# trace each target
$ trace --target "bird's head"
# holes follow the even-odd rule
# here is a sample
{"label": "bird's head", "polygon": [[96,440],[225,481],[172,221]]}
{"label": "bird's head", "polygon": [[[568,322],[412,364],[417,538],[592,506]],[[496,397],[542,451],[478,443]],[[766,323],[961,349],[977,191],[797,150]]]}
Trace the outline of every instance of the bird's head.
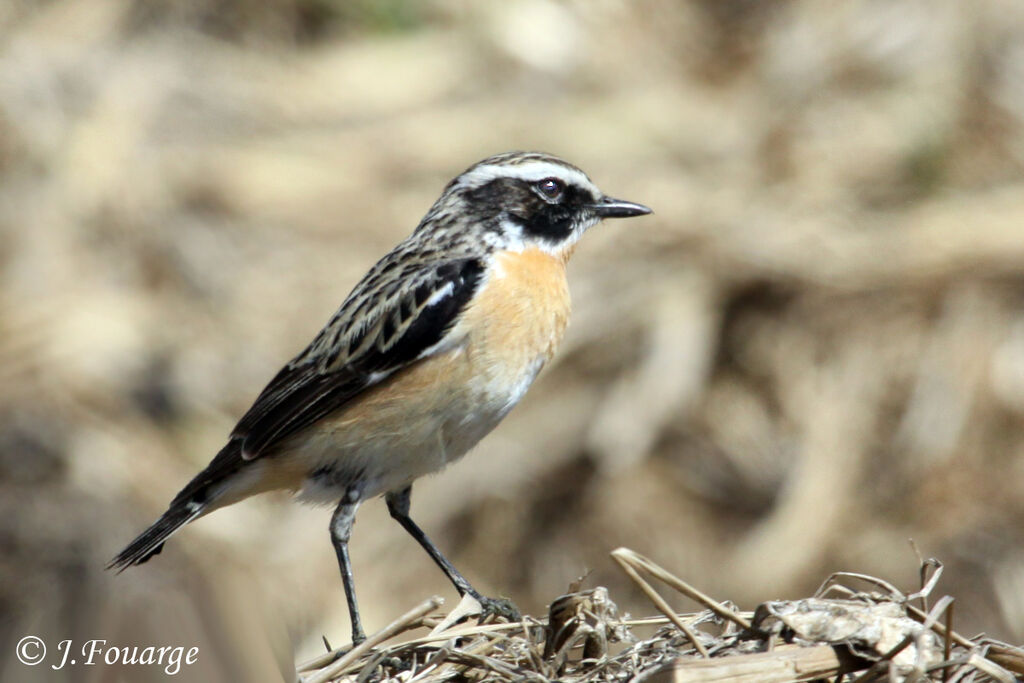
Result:
{"label": "bird's head", "polygon": [[449,183],[441,197],[425,218],[420,228],[477,232],[482,239],[497,248],[521,250],[526,247],[536,247],[555,254],[567,254],[585,231],[604,218],[621,218],[652,213],[646,206],[605,196],[578,167],[551,155],[534,152],[510,152],[487,158],[473,165]]}

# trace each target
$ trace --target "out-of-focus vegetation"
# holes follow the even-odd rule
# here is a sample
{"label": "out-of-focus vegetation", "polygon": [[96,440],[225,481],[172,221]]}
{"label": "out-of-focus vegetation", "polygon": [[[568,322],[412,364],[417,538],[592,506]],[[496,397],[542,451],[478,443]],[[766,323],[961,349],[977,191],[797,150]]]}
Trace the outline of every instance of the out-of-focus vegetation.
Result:
{"label": "out-of-focus vegetation", "polygon": [[[576,311],[567,342],[520,407],[466,461],[415,486],[412,513],[478,587],[535,613],[587,569],[629,610],[630,589],[606,557],[623,543],[659,560],[704,589],[739,600],[805,596],[830,570],[862,570],[914,587],[911,537],[922,552],[945,560],[944,592],[958,596],[957,629],[1024,641],[1024,5],[1010,1],[777,2],[521,0],[499,3],[308,0],[22,0],[0,4],[0,636],[13,645],[22,635],[202,646],[201,664],[184,675],[210,680],[256,680],[318,650],[320,633],[342,642],[348,622],[324,512],[267,496],[218,513],[184,530],[153,563],[114,577],[101,568],[217,450],[233,424],[273,373],[312,337],[363,272],[416,224],[448,179],[487,154],[518,148],[550,150],[582,166],[607,192],[653,206],[653,218],[595,228],[578,251],[570,272]],[[352,549],[364,620],[371,630],[430,593],[454,596],[441,574],[377,503],[361,510]],[[4,646],[0,680],[58,675],[17,664]]]}

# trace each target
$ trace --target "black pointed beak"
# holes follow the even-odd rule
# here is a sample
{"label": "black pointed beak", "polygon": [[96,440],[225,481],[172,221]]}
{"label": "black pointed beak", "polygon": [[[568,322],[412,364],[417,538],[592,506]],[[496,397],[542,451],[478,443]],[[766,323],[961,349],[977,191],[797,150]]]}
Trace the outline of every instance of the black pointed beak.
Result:
{"label": "black pointed beak", "polygon": [[652,209],[640,204],[608,197],[605,197],[596,203],[589,206],[595,214],[602,218],[618,218],[638,216],[644,215],[652,213]]}

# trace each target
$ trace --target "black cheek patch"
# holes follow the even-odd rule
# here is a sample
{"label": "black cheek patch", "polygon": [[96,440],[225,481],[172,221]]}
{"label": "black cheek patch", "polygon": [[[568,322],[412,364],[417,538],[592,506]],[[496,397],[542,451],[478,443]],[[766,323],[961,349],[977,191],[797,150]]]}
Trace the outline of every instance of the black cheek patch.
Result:
{"label": "black cheek patch", "polygon": [[593,203],[594,199],[586,190],[570,185],[565,190],[559,202],[552,204],[538,200],[537,204],[531,205],[529,215],[519,217],[519,221],[526,233],[538,237],[557,243],[566,240],[571,236],[577,221],[586,210],[586,205]]}
{"label": "black cheek patch", "polygon": [[543,238],[555,242],[559,242],[569,237],[573,230],[573,217],[572,212],[562,205],[549,205],[541,208],[528,218],[519,218],[525,234],[535,237]]}
{"label": "black cheek patch", "polygon": [[578,217],[585,211],[584,207],[596,200],[585,190],[571,185],[566,187],[560,199],[552,203],[540,197],[532,187],[532,183],[512,178],[497,178],[466,192],[467,200],[485,215],[505,214],[521,227],[525,236],[557,243],[566,240],[571,236]]}

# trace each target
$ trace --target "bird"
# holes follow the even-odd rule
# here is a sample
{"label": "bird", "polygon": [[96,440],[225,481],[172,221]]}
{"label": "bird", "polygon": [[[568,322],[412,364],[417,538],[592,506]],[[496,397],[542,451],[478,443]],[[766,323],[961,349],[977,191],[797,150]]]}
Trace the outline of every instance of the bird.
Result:
{"label": "bird", "polygon": [[568,323],[571,307],[565,267],[583,233],[603,219],[633,217],[652,213],[645,205],[605,196],[581,169],[555,156],[539,152],[506,152],[481,160],[450,181],[415,229],[365,274],[313,341],[274,376],[235,426],[222,450],[172,500],[166,512],[111,560],[107,568],[121,570],[144,563],[162,551],[165,541],[188,522],[259,493],[281,489],[293,492],[301,502],[335,505],[329,528],[347,600],[353,644],[364,641],[348,547],[357,509],[364,501],[382,495],[391,516],[421,545],[461,594],[476,598],[486,613],[517,617],[511,601],[483,596],[463,577],[409,515],[413,481],[447,467],[476,445],[519,402],[543,366],[551,359]]}

